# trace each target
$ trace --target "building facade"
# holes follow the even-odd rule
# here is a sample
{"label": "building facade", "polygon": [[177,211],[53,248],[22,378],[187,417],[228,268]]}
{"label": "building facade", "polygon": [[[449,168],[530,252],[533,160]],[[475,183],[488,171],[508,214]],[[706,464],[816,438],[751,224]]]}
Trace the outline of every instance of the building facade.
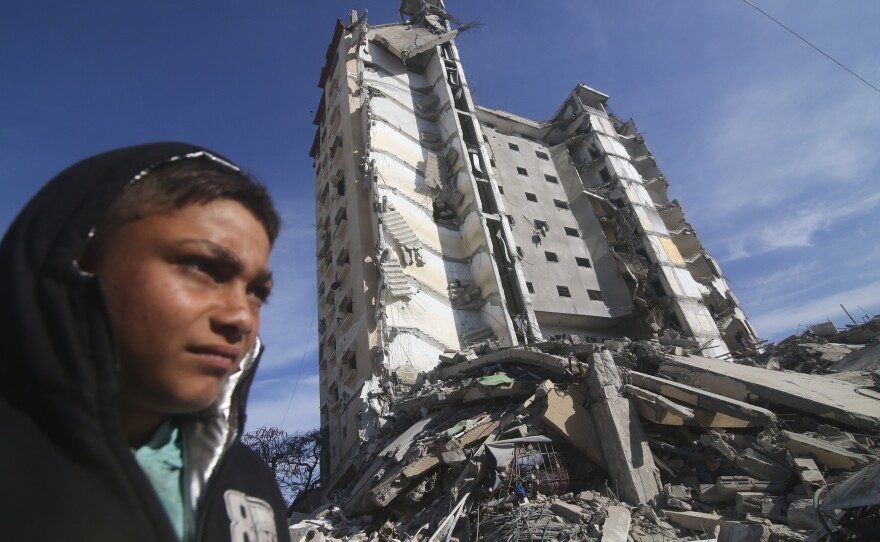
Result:
{"label": "building facade", "polygon": [[706,253],[677,201],[667,199],[667,182],[632,120],[623,122],[605,109],[609,96],[581,84],[576,87],[551,119],[539,122],[474,104],[453,38],[466,29],[445,11],[442,1],[403,0],[400,22],[373,26],[353,12],[348,25],[338,20],[318,85],[324,90],[314,122],[318,127],[311,151],[316,173],[317,255],[321,416],[325,447],[323,471],[342,481],[353,453],[385,424],[394,388],[414,384],[420,373],[434,368],[440,355],[488,340],[504,345],[526,345],[560,335],[578,335],[583,341],[620,336],[638,339],[657,337],[696,342],[707,356],[724,357],[756,342],[755,334],[715,260]]}

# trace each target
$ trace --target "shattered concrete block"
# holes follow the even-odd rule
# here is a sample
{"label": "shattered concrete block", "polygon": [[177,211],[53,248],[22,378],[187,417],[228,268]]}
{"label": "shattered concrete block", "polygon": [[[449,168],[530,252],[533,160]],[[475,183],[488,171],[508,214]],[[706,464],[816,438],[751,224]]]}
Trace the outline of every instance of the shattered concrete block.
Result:
{"label": "shattered concrete block", "polygon": [[736,493],[742,492],[755,491],[772,494],[780,495],[786,493],[787,487],[786,482],[757,480],[744,476],[720,476],[717,480],[715,485],[718,501],[713,502],[733,501]]}
{"label": "shattered concrete block", "polygon": [[718,534],[717,542],[767,542],[770,538],[771,532],[769,528],[761,524],[742,524],[740,525],[722,525]]}
{"label": "shattered concrete block", "polygon": [[792,474],[791,470],[787,467],[760,453],[751,448],[747,448],[742,453],[738,454],[734,462],[734,467],[741,472],[747,475],[761,480],[786,482],[791,478]]}
{"label": "shattered concrete block", "polygon": [[581,515],[584,511],[582,507],[557,500],[553,502],[550,506],[551,511],[573,523],[580,523],[581,519]]}
{"label": "shattered concrete block", "polygon": [[757,492],[742,492],[736,494],[735,506],[737,513],[744,514],[750,514],[778,521],[784,519],[785,513],[786,498]]}
{"label": "shattered concrete block", "polygon": [[737,453],[736,449],[729,445],[717,431],[710,431],[709,432],[700,436],[700,441],[702,445],[711,447],[720,453],[724,457],[730,461],[734,461],[736,457]]}
{"label": "shattered concrete block", "polygon": [[659,494],[659,475],[654,464],[653,457],[642,429],[641,423],[634,409],[630,408],[629,400],[621,396],[622,384],[617,367],[609,353],[594,354],[587,376],[589,394],[593,404],[590,411],[596,430],[599,434],[606,466],[614,486],[618,489],[621,499],[633,505],[653,502]]}
{"label": "shattered concrete block", "polygon": [[679,511],[689,511],[693,509],[693,507],[690,503],[683,500],[672,497],[668,497],[666,501],[666,505],[668,509]]}
{"label": "shattered concrete block", "polygon": [[808,496],[812,497],[817,490],[825,485],[825,479],[815,462],[811,458],[796,457],[794,460],[797,473]]}
{"label": "shattered concrete block", "polygon": [[686,486],[678,484],[679,485],[666,484],[664,487],[664,491],[667,497],[675,498],[680,500],[687,501],[693,500],[692,499],[690,488]]}
{"label": "shattered concrete block", "polygon": [[821,520],[813,504],[812,499],[803,499],[793,501],[789,504],[787,514],[787,522],[792,528],[814,530],[823,528]]}
{"label": "shattered concrete block", "polygon": [[776,443],[787,449],[797,456],[807,456],[824,465],[831,468],[850,470],[855,470],[868,463],[868,459],[863,455],[852,452],[832,443],[805,435],[788,431],[782,431],[776,438]]}
{"label": "shattered concrete block", "polygon": [[456,466],[460,465],[466,461],[467,457],[465,453],[459,447],[454,449],[441,451],[441,458],[444,464],[449,465]]}
{"label": "shattered concrete block", "polygon": [[592,502],[594,499],[594,495],[592,491],[583,491],[579,493],[578,497],[581,501],[588,502]]}
{"label": "shattered concrete block", "polygon": [[732,500],[735,496],[735,492],[729,492],[721,493],[716,484],[700,484],[699,491],[697,497],[697,501],[709,503],[726,502]]}
{"label": "shattered concrete block", "polygon": [[621,506],[610,506],[607,510],[608,515],[602,527],[602,542],[627,542],[632,519],[631,513],[628,509]]}

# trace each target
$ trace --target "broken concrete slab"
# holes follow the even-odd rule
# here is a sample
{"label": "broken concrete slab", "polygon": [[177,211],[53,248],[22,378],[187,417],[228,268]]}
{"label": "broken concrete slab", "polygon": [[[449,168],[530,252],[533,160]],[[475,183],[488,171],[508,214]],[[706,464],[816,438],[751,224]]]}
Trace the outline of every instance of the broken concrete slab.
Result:
{"label": "broken concrete slab", "polygon": [[638,372],[632,371],[627,374],[633,384],[672,399],[717,413],[752,422],[757,426],[762,426],[776,421],[776,415],[768,410],[720,394],[714,393],[685,384],[652,376]]}
{"label": "broken concrete slab", "polygon": [[533,394],[534,386],[527,383],[515,382],[511,384],[498,386],[483,386],[477,383],[467,387],[434,390],[430,392],[401,400],[396,405],[396,411],[409,414],[414,413],[427,406],[436,407],[446,405],[458,405],[504,398],[514,399],[527,397]]}
{"label": "broken concrete slab", "polygon": [[852,452],[835,444],[813,437],[789,431],[781,431],[776,438],[776,443],[792,452],[795,456],[807,456],[821,464],[831,468],[850,470],[855,470],[868,463],[868,458],[863,455]]}
{"label": "broken concrete slab", "polygon": [[583,386],[574,384],[566,391],[556,389],[548,390],[546,395],[547,405],[542,415],[542,420],[562,435],[588,458],[603,469],[607,468],[599,437],[591,415],[585,406],[587,402],[587,393]]}
{"label": "broken concrete slab", "polygon": [[695,419],[694,410],[677,404],[660,395],[627,383],[624,387],[624,391],[633,402],[639,414],[649,421],[662,425],[683,425],[687,422]]}
{"label": "broken concrete slab", "polygon": [[880,341],[872,344],[868,344],[861,348],[852,352],[827,369],[839,372],[866,371],[872,371],[880,368]]}
{"label": "broken concrete slab", "polygon": [[583,508],[577,505],[563,502],[557,500],[550,504],[550,510],[554,513],[568,520],[573,523],[580,523],[581,519],[581,515],[584,511]]}
{"label": "broken concrete slab", "polygon": [[716,527],[724,525],[741,525],[745,522],[730,518],[726,518],[716,514],[692,511],[676,511],[664,510],[663,512],[669,521],[685,528],[701,532],[712,532]]}
{"label": "broken concrete slab", "polygon": [[765,369],[694,356],[687,357],[667,356],[667,362],[660,366],[660,373],[687,384],[740,401],[760,399],[770,403],[785,406],[859,428],[875,428],[880,426],[880,413],[876,399],[858,394],[854,385],[835,379],[822,376],[788,372],[772,371]]}
{"label": "broken concrete slab", "polygon": [[566,367],[569,362],[564,358],[525,348],[508,348],[489,354],[462,361],[458,363],[440,368],[436,372],[442,378],[448,378],[454,376],[467,374],[491,364],[502,363],[500,362],[533,366],[545,372],[550,376],[561,376],[566,374]]}
{"label": "broken concrete slab", "polygon": [[786,483],[792,478],[792,472],[788,467],[777,462],[771,458],[751,448],[747,448],[741,453],[737,455],[733,463],[735,468],[742,473],[754,478],[766,481],[776,481]]}
{"label": "broken concrete slab", "polygon": [[587,376],[589,396],[592,402],[590,412],[596,429],[601,436],[601,444],[608,472],[622,499],[633,505],[654,502],[660,491],[659,478],[648,443],[635,410],[630,407],[629,400],[621,395],[623,386],[617,367],[609,353],[594,354]]}
{"label": "broken concrete slab", "polygon": [[371,39],[402,60],[406,60],[451,40],[459,33],[456,29],[442,34],[437,34],[426,28],[412,26],[408,27],[398,27],[391,26],[371,30]]}
{"label": "broken concrete slab", "polygon": [[608,515],[602,526],[602,542],[627,542],[632,519],[631,513],[628,509],[621,506],[611,506],[607,509]]}
{"label": "broken concrete slab", "polygon": [[831,321],[817,324],[810,326],[810,331],[815,335],[819,337],[828,338],[832,337],[837,335],[838,331],[836,327]]}

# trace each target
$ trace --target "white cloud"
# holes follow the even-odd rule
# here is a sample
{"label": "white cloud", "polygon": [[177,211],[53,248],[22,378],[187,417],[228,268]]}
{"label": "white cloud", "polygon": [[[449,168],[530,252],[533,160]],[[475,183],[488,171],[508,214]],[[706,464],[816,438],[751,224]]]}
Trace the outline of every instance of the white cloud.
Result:
{"label": "white cloud", "polygon": [[766,253],[783,248],[812,246],[815,233],[826,230],[843,220],[873,211],[880,203],[880,192],[857,200],[825,202],[802,203],[787,214],[781,212],[779,218],[762,221],[757,217],[742,218],[743,227],[734,234],[717,242],[724,252],[721,259],[729,261]]}
{"label": "white cloud", "polygon": [[723,181],[711,186],[711,213],[718,215],[728,215],[759,208],[773,208],[798,199],[814,190],[828,191],[829,186],[862,184],[879,162],[876,143],[880,133],[880,107],[866,107],[867,98],[876,103],[876,98],[867,96],[861,88],[849,86],[842,90],[823,78],[822,69],[778,74],[774,80],[760,79],[749,87],[733,89],[721,102],[717,121],[709,123],[706,157],[715,174]]}
{"label": "white cloud", "polygon": [[739,286],[741,290],[755,296],[761,296],[765,293],[776,291],[782,287],[789,287],[801,285],[812,279],[813,272],[817,267],[818,262],[815,260],[798,262],[792,265],[768,275],[759,276]]}

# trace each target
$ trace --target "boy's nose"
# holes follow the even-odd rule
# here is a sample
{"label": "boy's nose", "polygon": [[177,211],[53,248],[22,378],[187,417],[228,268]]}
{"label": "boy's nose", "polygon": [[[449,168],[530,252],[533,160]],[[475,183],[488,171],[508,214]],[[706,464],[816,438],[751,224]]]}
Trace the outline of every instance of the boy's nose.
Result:
{"label": "boy's nose", "polygon": [[226,340],[232,343],[238,342],[254,333],[259,322],[259,315],[250,302],[247,293],[243,291],[228,291],[224,297],[220,307],[213,315],[212,324],[217,332],[223,335]]}

